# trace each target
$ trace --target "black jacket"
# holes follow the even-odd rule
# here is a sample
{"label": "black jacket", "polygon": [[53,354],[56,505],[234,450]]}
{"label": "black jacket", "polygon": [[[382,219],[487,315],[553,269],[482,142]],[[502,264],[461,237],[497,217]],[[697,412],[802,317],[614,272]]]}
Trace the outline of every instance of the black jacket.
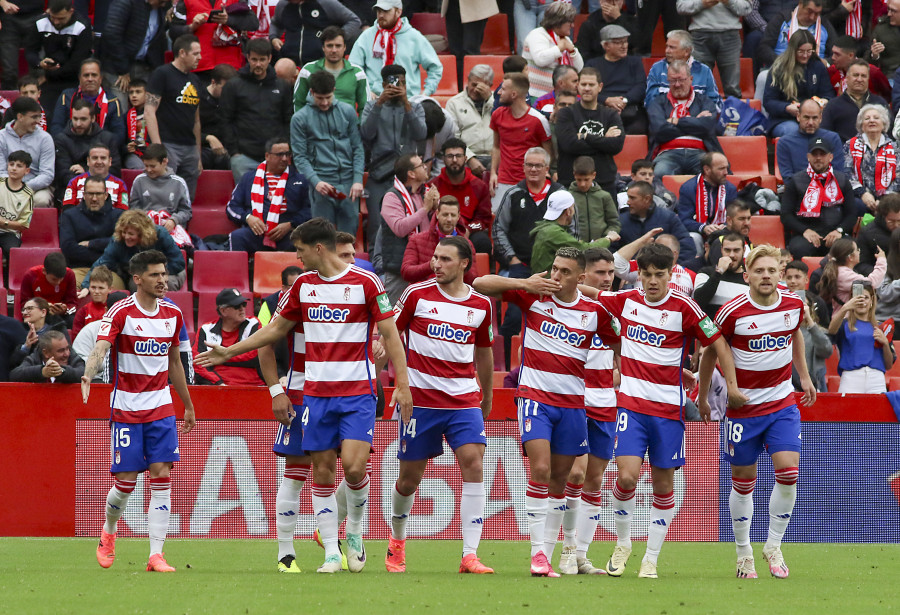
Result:
{"label": "black jacket", "polygon": [[69,170],[72,165],[79,164],[87,170],[87,157],[91,146],[98,143],[102,143],[108,147],[111,153],[111,173],[117,176],[121,175],[121,161],[116,137],[111,132],[102,129],[94,122],[86,134],[77,136],[72,130],[70,122],[62,133],[55,136],[56,153],[55,160],[55,180],[63,190],[70,180],[77,175]]}
{"label": "black jacket", "polygon": [[[121,104],[119,100],[113,93],[112,88],[106,88],[107,98],[107,114],[102,127],[114,135],[119,148],[125,144],[127,135],[126,119],[127,111]],[[63,91],[56,102],[48,128],[48,132],[53,136],[60,134],[65,130],[70,118],[72,104],[74,96],[80,96],[78,88],[70,88]],[[96,117],[99,118],[99,108],[95,102]],[[115,150],[112,154],[117,155]]]}
{"label": "black jacket", "polygon": [[291,86],[284,81],[276,77],[273,67],[269,66],[266,75],[262,80],[257,80],[251,73],[248,65],[239,70],[237,78],[232,79],[224,86],[220,99],[220,116],[225,128],[223,144],[231,155],[240,153],[260,162],[264,156],[265,142],[270,138],[278,135],[289,134],[289,125],[293,112],[293,94]]}
{"label": "black jacket", "polygon": [[30,32],[25,44],[25,53],[27,62],[30,68],[37,68],[41,60],[46,57],[51,57],[59,64],[59,68],[46,72],[47,80],[53,82],[77,82],[81,63],[92,54],[92,28],[86,20],[75,14],[69,24],[58,30],[54,27],[47,16],[40,18]]}
{"label": "black jacket", "polygon": [[811,181],[808,174],[804,172],[796,173],[787,181],[781,201],[782,202],[781,217],[784,228],[792,235],[801,235],[806,229],[812,229],[823,237],[839,227],[843,228],[846,235],[850,234],[857,220],[857,212],[855,199],[849,179],[845,174],[839,171],[834,171],[834,175],[843,196],[843,204],[829,207],[823,207],[818,218],[797,216],[802,200]]}
{"label": "black jacket", "polygon": [[[613,109],[600,104],[596,110],[587,110],[578,102],[557,112],[556,134],[559,153],[558,160],[558,181],[564,185],[569,185],[574,179],[572,168],[576,158],[580,156],[590,156],[594,160],[596,176],[595,181],[602,186],[614,183],[618,174],[614,157],[623,149],[625,141],[625,129],[619,113]],[[606,132],[614,126],[619,127],[620,134],[616,137],[605,137]]]}
{"label": "black jacket", "polygon": [[[21,345],[15,348],[10,357],[9,364],[10,368],[16,367],[23,363],[25,359],[35,351],[37,344],[29,347],[24,340]],[[58,331],[66,335],[67,339],[69,339],[66,323],[59,317],[48,314],[44,327],[37,331],[38,336],[50,330]],[[27,335],[29,328],[25,323],[19,322],[18,324]]]}
{"label": "black jacket", "polygon": [[163,63],[166,46],[166,10],[162,7],[154,9],[144,0],[112,0],[109,7],[102,38],[101,54],[104,70],[119,75],[128,73],[130,68],[142,46],[149,27],[150,15],[154,10],[158,15],[158,30],[151,40],[144,61],[154,68]]}
{"label": "black jacket", "polygon": [[[533,248],[533,241],[530,234],[536,223],[542,219],[547,209],[547,197],[542,201],[540,205],[535,204],[528,189],[526,180],[522,180],[507,192],[504,196],[497,210],[495,222],[492,227],[495,247],[495,254],[505,265],[514,256],[525,264],[530,265]],[[564,185],[553,182],[549,188],[547,196],[558,190],[564,189]]]}
{"label": "black jacket", "polygon": [[887,254],[890,248],[890,243],[891,231],[886,226],[883,217],[879,215],[870,223],[862,227],[857,237],[857,242],[860,252],[860,261],[854,269],[862,275],[867,276],[873,271],[876,260],[876,252],[879,247]]}
{"label": "black jacket", "polygon": [[[124,211],[113,207],[108,196],[105,203],[99,211],[93,212],[88,209],[84,201],[63,211],[59,223],[60,247],[70,268],[89,267],[102,255],[111,239],[118,219]],[[78,244],[84,241],[88,241],[87,247]]]}
{"label": "black jacket", "polygon": [[284,44],[280,52],[280,56],[292,59],[301,67],[307,63],[323,57],[321,34],[323,29],[332,25],[341,27],[344,33],[348,51],[352,46],[362,25],[359,18],[350,10],[336,0],[307,0],[301,4],[290,3],[286,0],[280,0],[276,7],[270,31],[270,39],[277,38],[284,32]]}
{"label": "black jacket", "polygon": [[[702,139],[707,152],[721,152],[722,150],[716,136],[716,131],[718,112],[714,103],[706,96],[696,92],[694,100],[689,109],[689,116],[680,118],[677,124],[669,123],[668,119],[671,115],[673,108],[667,96],[656,96],[646,109],[649,120],[649,148],[650,156],[656,156],[656,147],[680,137],[690,136]],[[702,117],[697,116],[704,111],[708,111],[710,115]]]}
{"label": "black jacket", "polygon": [[[24,359],[21,364],[10,372],[10,381],[15,382],[46,383],[51,381],[41,373],[44,366],[44,360],[38,348]],[[85,369],[85,361],[72,350],[70,354],[67,365],[63,366],[63,374],[56,378],[54,382],[71,384],[80,382]]]}
{"label": "black jacket", "polygon": [[581,26],[578,32],[576,45],[585,62],[594,58],[602,57],[605,52],[602,46],[600,36],[600,30],[609,25],[617,25],[626,29],[630,33],[629,40],[629,54],[633,54],[637,40],[636,34],[639,28],[636,16],[627,14],[623,9],[619,18],[611,22],[605,20],[601,10],[599,9],[592,12]]}

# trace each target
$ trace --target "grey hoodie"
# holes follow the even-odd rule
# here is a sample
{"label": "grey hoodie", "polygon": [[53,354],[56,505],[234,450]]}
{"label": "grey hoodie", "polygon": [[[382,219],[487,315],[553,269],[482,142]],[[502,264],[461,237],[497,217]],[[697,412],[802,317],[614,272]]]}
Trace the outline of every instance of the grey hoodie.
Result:
{"label": "grey hoodie", "polygon": [[379,105],[373,100],[367,102],[361,116],[360,133],[364,144],[371,157],[369,168],[370,178],[376,181],[383,181],[393,176],[395,162],[399,156],[408,153],[416,153],[417,142],[426,138],[427,134],[424,110],[420,104],[411,101],[411,108],[408,113],[403,105],[387,103]]}
{"label": "grey hoodie", "polygon": [[186,182],[180,177],[174,174],[161,176],[155,179],[150,178],[146,173],[141,173],[134,180],[129,197],[129,208],[147,211],[167,211],[176,224],[186,228],[188,223],[192,216],[191,202]]}
{"label": "grey hoodie", "polygon": [[6,125],[0,132],[0,177],[7,177],[7,158],[10,153],[20,150],[28,152],[32,156],[31,172],[24,177],[24,183],[34,191],[46,188],[53,182],[55,170],[55,146],[52,137],[41,128],[37,128],[32,132],[20,137],[13,129],[14,121]]}

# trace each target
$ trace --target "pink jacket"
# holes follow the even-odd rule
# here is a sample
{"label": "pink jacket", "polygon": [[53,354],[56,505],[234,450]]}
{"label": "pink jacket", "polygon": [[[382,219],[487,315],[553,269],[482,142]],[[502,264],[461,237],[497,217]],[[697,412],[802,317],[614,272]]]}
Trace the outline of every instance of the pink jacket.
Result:
{"label": "pink jacket", "polygon": [[834,302],[834,308],[838,309],[841,304],[845,303],[850,299],[852,283],[857,280],[869,280],[876,291],[880,287],[886,272],[886,259],[880,256],[876,261],[874,269],[869,276],[862,276],[849,267],[843,266],[838,267],[837,288],[835,297],[840,303]]}
{"label": "pink jacket", "polygon": [[429,223],[429,212],[423,208],[423,197],[420,193],[411,194],[413,204],[415,211],[411,216],[407,216],[403,203],[396,193],[387,193],[382,202],[381,217],[397,237],[406,237],[415,232],[421,232],[428,229]]}

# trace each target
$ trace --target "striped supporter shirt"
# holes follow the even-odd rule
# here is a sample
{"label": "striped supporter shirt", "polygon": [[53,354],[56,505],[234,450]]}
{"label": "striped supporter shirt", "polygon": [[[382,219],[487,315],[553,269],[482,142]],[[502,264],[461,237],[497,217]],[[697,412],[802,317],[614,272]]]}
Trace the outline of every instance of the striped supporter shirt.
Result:
{"label": "striped supporter shirt", "polygon": [[112,420],[127,423],[145,423],[175,415],[168,380],[169,356],[170,348],[174,345],[177,352],[183,319],[180,309],[172,303],[159,301],[155,311],[147,312],[138,304],[135,294],[113,305],[101,322],[97,339],[109,342],[114,350],[116,376],[111,397]]}
{"label": "striped supporter shirt", "polygon": [[375,274],[350,264],[345,270],[332,278],[322,278],[316,270],[298,276],[290,291],[281,297],[276,313],[289,320],[301,323],[305,337],[303,347],[305,355],[304,394],[321,397],[352,396],[375,393],[374,368],[371,358],[372,328],[375,323],[393,316],[393,311],[380,279]]}
{"label": "striped supporter shirt", "polygon": [[585,362],[585,406],[588,417],[601,421],[614,421],[617,413],[617,400],[613,382],[614,360],[614,350],[602,341],[600,336],[595,334]]}
{"label": "striped supporter shirt", "polygon": [[721,335],[716,325],[690,297],[670,289],[661,301],[650,304],[642,290],[633,289],[616,293],[603,293],[599,299],[611,313],[619,315],[622,330],[621,341],[621,382],[618,394],[618,406],[642,414],[683,421],[682,407],[686,398],[682,387],[682,363],[695,337],[706,347]]}
{"label": "striped supporter shirt", "polygon": [[762,306],[755,304],[746,291],[721,307],[716,316],[716,322],[731,347],[734,360],[738,387],[750,400],[738,410],[728,408],[725,415],[731,418],[742,418],[766,415],[795,404],[792,385],[793,335],[798,329],[803,315],[803,301],[791,291],[778,289],[778,302],[771,306]]}
{"label": "striped supporter shirt", "polygon": [[465,297],[455,298],[445,294],[434,278],[408,287],[394,308],[398,329],[407,333],[407,360],[410,385],[414,406],[438,409],[457,409],[478,407],[482,398],[475,376],[474,347],[491,347],[493,341],[490,299],[470,289]]}
{"label": "striped supporter shirt", "polygon": [[526,330],[523,336],[522,363],[516,396],[559,407],[585,408],[585,363],[596,332],[607,344],[618,343],[618,322],[603,305],[582,295],[580,291],[572,303],[564,303],[554,296],[540,296],[518,290],[503,292],[503,300],[518,305],[525,315]]}

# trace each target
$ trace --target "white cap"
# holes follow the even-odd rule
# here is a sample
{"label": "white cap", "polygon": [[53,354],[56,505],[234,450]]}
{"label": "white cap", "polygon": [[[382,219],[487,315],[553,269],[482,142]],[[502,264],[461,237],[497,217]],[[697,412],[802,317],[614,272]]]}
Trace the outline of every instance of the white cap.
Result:
{"label": "white cap", "polygon": [[403,9],[402,0],[379,0],[375,3],[374,8],[381,9],[386,11],[392,9]]}
{"label": "white cap", "polygon": [[547,210],[543,217],[546,220],[557,220],[561,214],[574,205],[574,198],[567,190],[561,190],[551,193],[547,200]]}

